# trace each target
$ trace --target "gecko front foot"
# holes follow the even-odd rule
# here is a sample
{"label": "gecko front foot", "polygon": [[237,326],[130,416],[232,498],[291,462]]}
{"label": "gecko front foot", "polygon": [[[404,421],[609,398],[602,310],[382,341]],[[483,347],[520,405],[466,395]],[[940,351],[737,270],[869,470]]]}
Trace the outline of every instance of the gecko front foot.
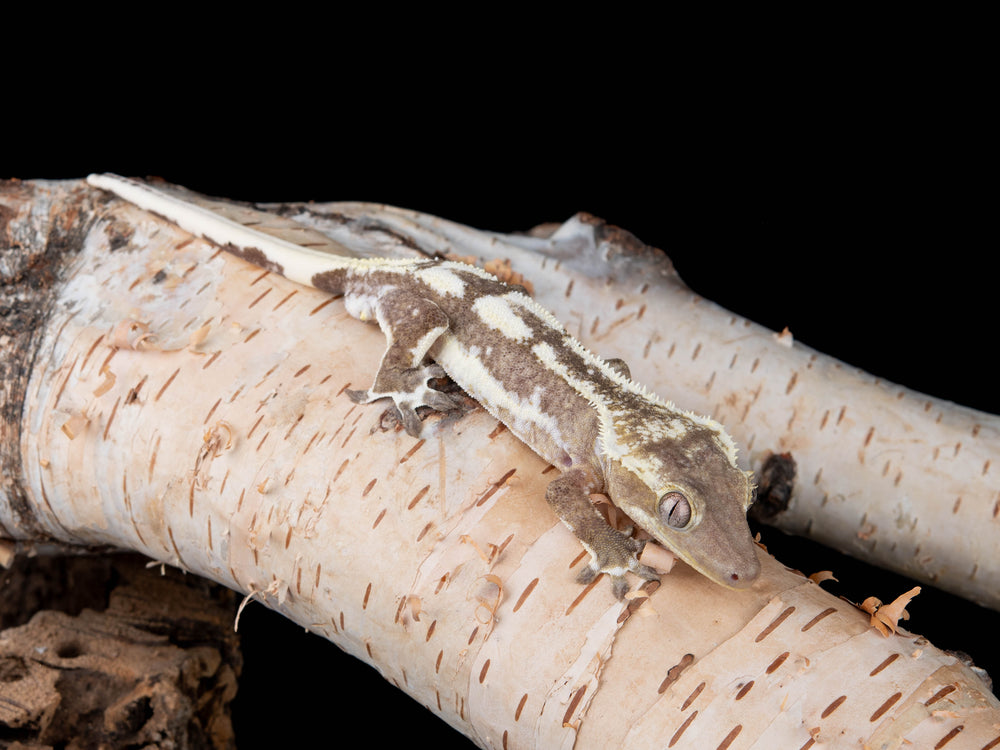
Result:
{"label": "gecko front foot", "polygon": [[638,557],[645,544],[619,532],[609,529],[613,533],[602,536],[600,546],[590,549],[591,559],[587,566],[582,569],[576,578],[578,582],[585,585],[591,582],[602,573],[609,575],[615,597],[622,600],[630,588],[624,574],[630,570],[642,579],[660,581],[659,576],[654,569],[639,562]]}

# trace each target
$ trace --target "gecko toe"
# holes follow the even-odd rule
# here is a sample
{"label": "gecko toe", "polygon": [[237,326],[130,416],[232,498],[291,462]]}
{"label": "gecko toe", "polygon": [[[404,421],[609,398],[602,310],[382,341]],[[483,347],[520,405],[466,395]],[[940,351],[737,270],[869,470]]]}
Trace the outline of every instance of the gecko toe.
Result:
{"label": "gecko toe", "polygon": [[355,403],[363,404],[371,401],[372,399],[369,390],[353,390],[349,389],[344,392]]}
{"label": "gecko toe", "polygon": [[629,590],[629,586],[624,576],[622,575],[611,575],[609,577],[611,581],[613,593],[616,599],[622,600]]}
{"label": "gecko toe", "polygon": [[645,544],[610,528],[604,544],[600,549],[593,550],[591,560],[579,572],[576,579],[578,583],[585,585],[589,584],[602,573],[607,574],[616,598],[622,599],[630,588],[625,574],[630,571],[642,579],[647,580],[660,581],[659,575],[652,567],[639,563],[638,556]]}
{"label": "gecko toe", "polygon": [[441,366],[436,363],[431,363],[423,368],[424,373],[428,379],[441,378],[447,377],[447,373]]}
{"label": "gecko toe", "polygon": [[651,567],[637,563],[635,567],[631,569],[637,576],[645,580],[652,581],[660,581],[660,576],[656,570]]}
{"label": "gecko toe", "polygon": [[463,403],[461,397],[448,394],[428,388],[425,392],[422,399],[424,405],[428,406],[437,411],[445,413],[463,409]]}
{"label": "gecko toe", "polygon": [[595,569],[589,565],[587,565],[580,570],[576,577],[576,582],[583,585],[586,585],[590,583],[599,575],[601,571]]}
{"label": "gecko toe", "polygon": [[[623,572],[606,570],[600,570],[587,565],[581,569],[576,577],[576,582],[582,585],[587,585],[593,582],[601,573],[606,573],[611,584],[613,593],[616,598],[620,600],[624,598],[630,588]],[[640,577],[646,577],[640,573]],[[639,566],[644,568],[647,566]]]}
{"label": "gecko toe", "polygon": [[422,431],[422,423],[415,409],[407,405],[400,406],[398,403],[397,408],[400,417],[400,421],[408,435],[415,438],[420,438]]}

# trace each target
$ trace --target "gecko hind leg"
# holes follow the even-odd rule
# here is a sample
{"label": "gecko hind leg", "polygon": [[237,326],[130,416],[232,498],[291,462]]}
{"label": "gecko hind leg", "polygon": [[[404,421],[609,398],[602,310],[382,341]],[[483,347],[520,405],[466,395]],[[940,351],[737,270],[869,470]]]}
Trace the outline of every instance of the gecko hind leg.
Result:
{"label": "gecko hind leg", "polygon": [[438,364],[423,364],[428,351],[441,334],[448,330],[449,322],[445,313],[432,301],[407,290],[396,290],[385,295],[377,302],[376,319],[389,341],[371,389],[365,390],[348,390],[347,394],[355,403],[367,403],[384,398],[391,398],[397,410],[399,419],[407,433],[418,438],[421,432],[421,420],[415,409],[424,406],[442,412],[452,412],[464,408],[464,400],[460,394],[448,394],[431,388],[427,381],[446,375]]}

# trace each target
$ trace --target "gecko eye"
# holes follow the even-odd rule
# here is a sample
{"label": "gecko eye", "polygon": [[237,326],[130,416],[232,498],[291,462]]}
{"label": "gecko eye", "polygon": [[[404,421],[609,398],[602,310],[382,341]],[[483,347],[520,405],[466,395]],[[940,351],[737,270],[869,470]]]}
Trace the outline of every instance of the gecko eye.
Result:
{"label": "gecko eye", "polygon": [[662,520],[665,524],[673,528],[683,528],[688,524],[691,518],[691,508],[689,502],[680,492],[673,491],[667,493],[660,499],[659,508],[659,513]]}

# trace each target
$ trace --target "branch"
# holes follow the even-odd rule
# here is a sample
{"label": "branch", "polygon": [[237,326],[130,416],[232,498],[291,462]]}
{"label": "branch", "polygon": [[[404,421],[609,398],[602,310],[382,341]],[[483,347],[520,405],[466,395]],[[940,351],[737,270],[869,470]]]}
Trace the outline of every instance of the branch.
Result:
{"label": "branch", "polygon": [[[480,410],[430,427],[422,441],[385,427],[381,408],[356,406],[343,391],[366,385],[384,346],[380,331],[349,318],[339,301],[268,274],[120,200],[93,209],[95,196],[74,183],[33,183],[2,195],[11,210],[5,237],[19,230],[34,206],[49,205],[48,220],[69,221],[79,242],[64,254],[54,298],[30,362],[20,433],[21,472],[15,479],[27,503],[15,514],[10,491],[0,495],[0,518],[6,537],[132,548],[255,597],[363,660],[483,747],[598,747],[673,743],[674,747],[807,746],[836,738],[879,746],[905,740],[926,747],[959,735],[969,748],[997,741],[1000,705],[968,667],[904,630],[887,638],[869,626],[870,617],[764,555],[762,578],[746,593],[723,590],[682,565],[628,604],[616,602],[608,587],[575,585],[582,550],[541,500],[552,470]],[[319,208],[312,221],[353,252],[417,251],[514,258],[515,247],[547,247],[562,263],[521,253],[514,262],[548,306],[621,299],[599,318],[558,312],[604,355],[624,354],[641,381],[677,375],[684,360],[726,362],[713,382],[692,374],[706,399],[723,397],[722,373],[740,369],[708,343],[716,333],[680,338],[698,322],[718,329],[719,312],[686,291],[664,265],[651,274],[647,252],[632,240],[589,220],[570,222],[547,240],[492,237],[413,213],[342,205]],[[721,328],[741,342],[739,364],[771,337],[735,319]],[[667,339],[673,321],[659,315],[681,296],[693,318]],[[751,371],[783,361],[779,347]],[[763,384],[750,415],[770,397]],[[672,347],[672,356],[654,357],[653,346]],[[802,370],[790,394],[813,377]],[[748,453],[762,452],[760,433]],[[583,291],[607,285],[599,297]]]}
{"label": "branch", "polygon": [[377,227],[396,237],[399,248],[415,245],[445,252],[460,246],[465,254],[481,258],[503,257],[535,285],[535,296],[591,348],[603,356],[625,358],[637,380],[689,409],[710,414],[723,423],[748,455],[744,458],[758,472],[777,457],[794,467],[796,481],[786,502],[770,507],[760,518],[790,533],[804,535],[877,566],[926,582],[994,609],[1000,609],[1000,565],[995,554],[1000,497],[996,487],[1000,441],[1000,418],[890,384],[794,341],[789,333],[777,334],[729,312],[692,292],[677,276],[668,260],[627,233],[581,214],[545,237],[488,234],[405,209],[363,204],[285,205],[282,212],[347,243],[352,226]]}

